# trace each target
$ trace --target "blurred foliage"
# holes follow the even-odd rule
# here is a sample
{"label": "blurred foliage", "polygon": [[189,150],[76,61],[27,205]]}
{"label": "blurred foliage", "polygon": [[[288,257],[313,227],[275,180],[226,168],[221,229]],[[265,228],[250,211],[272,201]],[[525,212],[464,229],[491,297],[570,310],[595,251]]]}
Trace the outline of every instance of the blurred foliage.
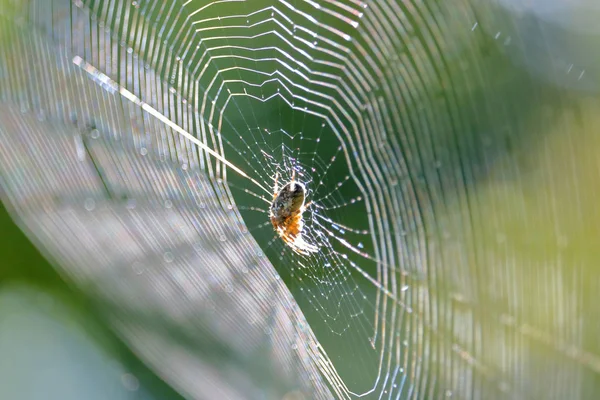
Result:
{"label": "blurred foliage", "polygon": [[[52,318],[56,309],[64,309],[66,312],[62,319],[55,322],[67,325],[75,325],[77,330],[81,330],[102,351],[128,371],[138,380],[141,390],[152,394],[150,398],[157,399],[177,399],[182,398],[143,364],[139,359],[114,333],[109,327],[98,310],[102,305],[92,302],[86,294],[69,284],[59,276],[56,270],[23,233],[12,220],[5,207],[0,204],[0,273],[0,295],[16,292],[22,295],[15,300],[25,302],[29,296],[35,305],[36,299],[43,302],[42,306],[49,309],[48,316]],[[20,352],[28,352],[27,343],[15,343]],[[36,343],[31,345],[43,347],[52,344]],[[86,357],[76,361],[83,363],[90,362]],[[40,371],[49,366],[39,364]],[[31,370],[29,374],[36,374],[38,370]],[[16,379],[24,379],[20,376],[11,375]],[[91,386],[87,390],[93,391],[97,389]],[[75,367],[75,365],[68,365],[66,369]],[[13,371],[12,374],[18,374],[22,371]],[[140,399],[147,398],[140,393]],[[72,358],[78,359],[76,353]]]}

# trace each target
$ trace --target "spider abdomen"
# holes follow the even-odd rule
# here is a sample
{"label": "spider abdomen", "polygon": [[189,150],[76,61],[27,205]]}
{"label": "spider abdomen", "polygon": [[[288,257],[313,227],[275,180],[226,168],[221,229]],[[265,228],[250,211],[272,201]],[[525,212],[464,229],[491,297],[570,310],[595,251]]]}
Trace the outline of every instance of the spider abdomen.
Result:
{"label": "spider abdomen", "polygon": [[306,243],[301,236],[303,225],[302,215],[305,209],[306,188],[301,182],[292,181],[287,184],[276,194],[271,205],[269,214],[272,225],[280,237],[297,252],[304,254],[317,251],[315,247]]}

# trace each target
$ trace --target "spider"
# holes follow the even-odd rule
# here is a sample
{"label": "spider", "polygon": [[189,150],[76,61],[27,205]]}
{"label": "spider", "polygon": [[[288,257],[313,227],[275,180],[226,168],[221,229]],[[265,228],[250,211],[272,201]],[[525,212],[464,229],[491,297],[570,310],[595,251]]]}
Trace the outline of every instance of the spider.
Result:
{"label": "spider", "polygon": [[272,224],[275,230],[285,243],[291,247],[295,252],[304,255],[317,252],[317,247],[306,242],[302,235],[303,224],[302,213],[309,207],[312,202],[305,204],[306,188],[302,183],[295,180],[295,172],[291,181],[278,190],[278,174],[276,175],[273,200],[269,211],[269,216]]}

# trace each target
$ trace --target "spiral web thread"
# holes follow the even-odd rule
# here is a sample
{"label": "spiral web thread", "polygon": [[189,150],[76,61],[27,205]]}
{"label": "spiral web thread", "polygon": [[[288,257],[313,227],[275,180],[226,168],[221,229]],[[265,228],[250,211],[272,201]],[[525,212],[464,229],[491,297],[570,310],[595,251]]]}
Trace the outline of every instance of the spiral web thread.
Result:
{"label": "spiral web thread", "polygon": [[[440,95],[433,88],[453,83],[444,54],[453,54],[472,40],[476,17],[468,4],[455,4],[449,9],[436,2],[285,1],[224,1],[152,2],[73,2],[73,13],[90,17],[90,34],[75,36],[55,28],[55,35],[70,44],[73,63],[106,92],[119,95],[145,112],[130,137],[137,152],[178,164],[182,170],[203,170],[214,185],[218,203],[238,221],[241,230],[248,229],[262,247],[257,256],[267,256],[290,288],[325,352],[315,359],[325,380],[338,397],[399,398],[433,398],[443,395],[528,397],[544,392],[541,382],[522,382],[517,376],[533,366],[519,367],[523,352],[515,351],[496,358],[484,349],[484,342],[501,351],[521,340],[548,347],[571,363],[545,373],[564,377],[569,365],[598,372],[600,361],[574,344],[578,339],[576,333],[566,333],[563,339],[520,321],[509,310],[486,312],[475,303],[469,265],[478,254],[468,247],[459,257],[464,265],[444,266],[444,255],[430,249],[444,229],[436,225],[433,203],[451,197],[471,208],[469,186],[475,174],[470,165],[462,164],[459,172],[443,183],[437,172],[423,176],[409,169],[420,162],[425,170],[438,170],[448,156],[430,136],[415,137],[413,133],[467,128],[452,92]],[[304,215],[304,239],[319,248],[315,255],[299,256],[275,235],[266,215],[277,181],[280,187],[294,177],[306,185],[311,203]],[[477,228],[477,216],[459,217],[466,238]],[[121,128],[108,125],[97,129],[118,135]],[[159,98],[152,88],[163,85],[167,88]],[[423,181],[430,179],[428,192],[423,195]],[[494,333],[483,335],[485,322]],[[447,38],[445,32],[461,32]]]}

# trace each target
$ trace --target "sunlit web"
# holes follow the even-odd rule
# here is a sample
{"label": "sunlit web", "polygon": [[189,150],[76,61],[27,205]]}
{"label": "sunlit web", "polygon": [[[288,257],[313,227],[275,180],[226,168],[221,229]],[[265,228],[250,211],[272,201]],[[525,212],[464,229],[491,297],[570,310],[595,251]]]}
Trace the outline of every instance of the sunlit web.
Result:
{"label": "sunlit web", "polygon": [[[91,73],[96,81],[139,105],[174,131],[159,137],[139,135],[140,152],[152,147],[157,153],[188,168],[203,168],[214,181],[224,208],[238,214],[243,229],[249,229],[294,295],[332,363],[320,366],[324,376],[340,397],[369,395],[381,398],[432,397],[473,394],[484,386],[492,393],[519,393],[511,383],[512,366],[487,364],[481,360],[474,315],[481,314],[468,292],[453,294],[445,290],[471,287],[448,273],[462,267],[430,269],[431,264],[444,262],[430,252],[434,234],[425,230],[424,218],[431,218],[433,200],[442,202],[449,185],[459,199],[466,197],[467,173],[446,184],[436,172],[428,176],[422,171],[436,171],[451,157],[428,138],[415,138],[414,132],[444,131],[445,127],[463,128],[461,119],[436,117],[454,113],[444,98],[430,88],[451,79],[436,66],[445,62],[439,54],[453,47],[443,36],[444,24],[432,16],[446,15],[440,6],[389,1],[232,1],[140,2],[127,3],[120,12],[128,18],[121,36],[132,63],[147,62],[147,76],[129,76],[82,56],[75,62]],[[283,243],[268,221],[268,208],[275,192],[275,180],[284,185],[294,177],[307,186],[307,201],[313,201],[304,214],[304,239],[319,249],[315,254],[299,255]],[[157,100],[140,89],[139,82],[153,78],[154,70],[168,78],[169,94]],[[453,5],[452,12],[463,13],[457,20],[466,35],[472,34],[475,18],[468,6]],[[492,315],[504,329],[526,332],[509,314]],[[87,6],[102,19],[109,20],[115,8],[91,1]],[[561,347],[529,326],[527,337]],[[415,25],[427,15],[431,29],[417,34]],[[192,136],[198,147],[190,148],[183,138]],[[154,41],[138,40],[150,31]],[[408,168],[421,162],[419,173]]]}
{"label": "sunlit web", "polygon": [[[380,233],[374,218],[385,218],[386,199],[376,199],[376,191],[383,195],[379,168],[366,162],[373,151],[386,152],[374,139],[383,140],[382,126],[369,126],[366,108],[371,101],[366,90],[358,84],[374,80],[366,67],[354,64],[347,54],[351,37],[340,29],[357,28],[366,6],[362,3],[318,7],[314,4],[280,4],[276,7],[255,8],[244,2],[241,14],[222,14],[217,3],[206,9],[194,24],[199,40],[198,59],[211,63],[201,69],[201,81],[206,81],[204,97],[206,123],[226,158],[269,189],[265,191],[228,173],[229,186],[247,225],[292,290],[321,342],[331,357],[349,392],[366,394],[397,383],[404,370],[398,353],[390,349],[400,345],[399,337],[389,342],[389,324],[395,325],[396,309],[408,288],[393,261],[380,255]],[[292,251],[273,231],[266,213],[275,189],[275,179],[289,183],[293,175],[306,186],[311,204],[304,216],[305,224],[303,235],[306,241],[320,249],[315,255],[301,256]],[[315,9],[334,17],[344,26],[338,28],[319,22],[311,22]],[[392,219],[382,235],[402,230],[398,219]],[[391,303],[394,310],[388,321],[386,306]],[[393,278],[384,280],[382,271],[389,271]]]}
{"label": "sunlit web", "polygon": [[[399,315],[413,312],[404,299],[410,288],[399,264],[398,244],[407,232],[400,219],[402,204],[398,168],[402,167],[390,146],[379,110],[381,97],[373,95],[376,71],[353,53],[366,45],[352,39],[367,8],[365,3],[329,4],[281,2],[275,6],[262,6],[258,3],[240,2],[240,14],[225,12],[232,2],[218,2],[199,5],[188,1],[180,11],[175,2],[169,6],[134,2],[130,10],[135,15],[152,15],[157,20],[178,13],[193,16],[192,29],[186,25],[169,36],[183,40],[173,52],[175,62],[169,66],[171,114],[169,119],[156,109],[164,108],[137,92],[134,85],[115,84],[103,71],[107,67],[90,63],[77,56],[75,62],[109,90],[117,91],[184,137],[196,136],[200,151],[209,153],[206,159],[186,150],[174,155],[163,138],[141,140],[142,150],[154,146],[166,158],[174,158],[187,167],[203,167],[222,185],[224,206],[240,212],[246,224],[291,289],[322,345],[334,363],[323,371],[340,395],[360,395],[384,391],[391,396],[402,395],[402,377],[419,372],[412,367],[422,356],[405,354],[399,348],[409,344],[399,325]],[[296,253],[277,236],[269,222],[267,212],[275,190],[275,179],[283,185],[294,178],[306,185],[310,205],[304,215],[303,239],[318,249],[316,253],[304,256]],[[195,120],[177,120],[177,109],[196,109]],[[383,156],[390,163],[384,170],[373,159]],[[127,53],[145,52],[139,43],[133,43]],[[146,57],[155,57],[161,51],[152,51]],[[231,168],[238,174],[226,173]],[[314,12],[322,14],[315,20]]]}
{"label": "sunlit web", "polygon": [[[132,2],[127,11],[139,25],[129,25],[133,38],[148,22],[158,30],[170,18],[187,18],[181,26],[170,20],[173,27],[155,47],[147,48],[140,42],[123,43],[129,55],[139,54],[170,76],[169,99],[155,100],[136,91],[136,80],[149,77],[128,77],[118,85],[110,80],[110,65],[92,65],[80,57],[73,60],[109,90],[117,91],[176,131],[174,136],[140,137],[140,152],[151,146],[164,158],[173,159],[187,168],[203,167],[221,188],[223,206],[237,211],[287,283],[332,362],[321,370],[340,396],[363,395],[410,397],[421,391],[451,394],[453,386],[465,384],[464,380],[453,384],[451,376],[445,381],[430,372],[433,365],[457,357],[463,365],[476,366],[457,341],[433,361],[430,347],[440,334],[424,316],[424,291],[413,290],[413,283],[421,281],[423,269],[420,253],[411,250],[420,246],[420,214],[414,206],[415,193],[412,182],[404,177],[407,171],[394,132],[403,126],[397,115],[386,110],[400,100],[401,84],[380,86],[386,73],[396,80],[404,72],[402,63],[390,66],[386,52],[396,52],[397,26],[404,26],[400,18],[406,12],[393,3],[380,6],[357,2],[253,2],[225,1],[209,3],[192,1],[183,4]],[[268,220],[267,210],[275,190],[275,178],[288,183],[294,176],[306,186],[311,204],[304,216],[304,238],[320,250],[306,257],[293,252],[275,233]],[[190,150],[178,135],[189,138],[195,135],[200,154]],[[185,109],[194,110],[193,120],[186,117]],[[94,4],[100,13],[114,11]],[[168,110],[169,117],[156,110]],[[233,4],[238,12],[230,12]]]}

